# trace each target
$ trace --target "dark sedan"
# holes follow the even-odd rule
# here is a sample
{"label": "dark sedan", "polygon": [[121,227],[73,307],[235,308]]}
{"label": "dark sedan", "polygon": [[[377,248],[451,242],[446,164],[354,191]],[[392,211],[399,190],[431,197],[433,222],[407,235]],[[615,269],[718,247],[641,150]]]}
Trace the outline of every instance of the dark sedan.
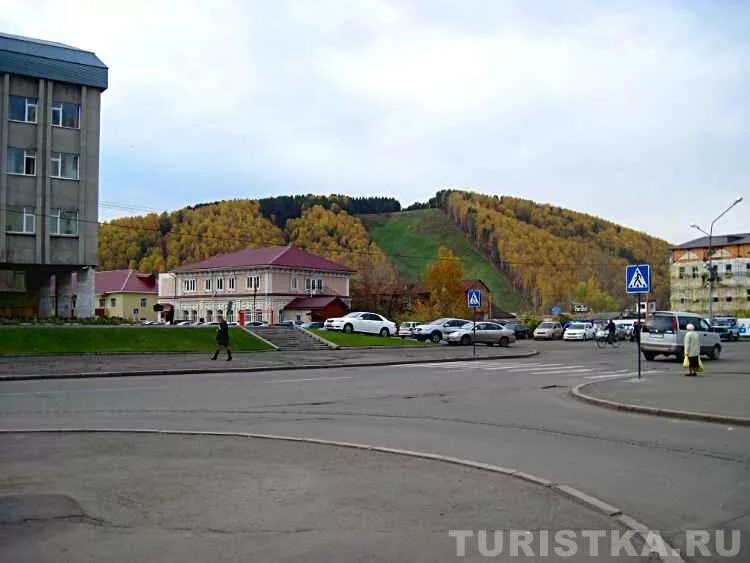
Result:
{"label": "dark sedan", "polygon": [[515,322],[507,322],[503,324],[507,328],[513,330],[515,335],[516,339],[528,339],[530,334],[529,330],[526,326],[521,323]]}

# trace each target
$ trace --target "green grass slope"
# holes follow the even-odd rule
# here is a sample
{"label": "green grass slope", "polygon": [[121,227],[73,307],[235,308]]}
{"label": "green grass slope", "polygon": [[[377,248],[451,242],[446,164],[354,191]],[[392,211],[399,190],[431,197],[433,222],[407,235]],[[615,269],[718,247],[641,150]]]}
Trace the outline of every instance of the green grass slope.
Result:
{"label": "green grass slope", "polygon": [[[0,355],[15,354],[27,355],[69,353],[101,352],[214,352],[216,329],[196,327],[61,327],[0,327]],[[249,351],[264,350],[269,348],[266,344],[239,328],[230,328],[230,348],[234,351]]]}
{"label": "green grass slope", "polygon": [[480,253],[457,226],[440,209],[426,209],[397,213],[365,215],[358,216],[367,228],[371,238],[385,253],[406,281],[417,282],[421,277],[427,265],[436,259],[439,246],[445,246],[451,249],[462,262],[466,278],[482,280],[491,290],[493,301],[500,307],[506,310],[517,311],[524,307],[522,298],[513,291],[504,276],[484,257]]}

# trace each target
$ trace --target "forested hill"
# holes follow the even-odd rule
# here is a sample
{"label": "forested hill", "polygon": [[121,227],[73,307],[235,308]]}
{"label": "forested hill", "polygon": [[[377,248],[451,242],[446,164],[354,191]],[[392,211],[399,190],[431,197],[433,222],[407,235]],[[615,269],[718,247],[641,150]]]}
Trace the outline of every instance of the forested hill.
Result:
{"label": "forested hill", "polygon": [[624,306],[627,301],[624,289],[625,266],[629,263],[643,262],[652,264],[655,290],[652,295],[663,307],[669,300],[669,247],[668,242],[590,215],[518,198],[490,196],[469,192],[447,190],[438,193],[437,200],[443,210],[464,232],[484,255],[511,279],[516,289],[524,292],[529,300],[540,308],[577,301],[587,303],[600,310],[610,310]]}
{"label": "forested hill", "polygon": [[[626,263],[649,262],[654,266],[655,297],[664,305],[668,296],[668,243],[593,216],[517,198],[492,196],[460,191],[441,191],[427,204],[433,210],[402,211],[398,200],[383,197],[355,198],[340,195],[322,196],[286,196],[256,200],[233,200],[193,206],[172,212],[116,219],[101,225],[99,239],[99,269],[132,268],[148,272],[160,272],[194,261],[244,248],[292,243],[353,267],[359,272],[352,286],[363,304],[373,295],[403,294],[404,285],[417,283],[427,264],[436,258],[439,245],[452,248],[462,262],[467,276],[484,278],[491,286],[498,305],[516,310],[528,306],[538,310],[575,301],[586,303],[598,310],[612,310],[626,305],[623,282]],[[377,270],[377,276],[367,273]]]}

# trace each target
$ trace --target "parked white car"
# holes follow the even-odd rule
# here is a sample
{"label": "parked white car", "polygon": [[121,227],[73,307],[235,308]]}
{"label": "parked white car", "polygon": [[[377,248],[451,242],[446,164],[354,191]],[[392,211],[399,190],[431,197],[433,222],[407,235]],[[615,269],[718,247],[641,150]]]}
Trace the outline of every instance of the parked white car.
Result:
{"label": "parked white car", "polygon": [[395,335],[397,331],[395,323],[378,314],[369,312],[352,312],[342,317],[326,319],[324,327],[327,330],[340,330],[346,333],[359,332],[373,334],[378,334],[385,337]]}
{"label": "parked white car", "polygon": [[414,337],[421,341],[430,340],[434,343],[439,343],[445,336],[471,322],[465,319],[447,318],[441,318],[426,324],[419,325],[415,328]]}
{"label": "parked white car", "polygon": [[594,339],[596,331],[591,323],[572,322],[565,330],[563,337],[563,339],[567,341],[584,340],[584,341]]}
{"label": "parked white car", "polygon": [[533,336],[534,340],[545,339],[549,340],[562,338],[563,334],[561,323],[552,321],[544,321],[538,325],[538,326],[534,331]]}
{"label": "parked white car", "polygon": [[476,322],[476,332],[474,329],[474,323],[469,323],[447,335],[446,340],[449,344],[457,344],[468,345],[472,344],[476,335],[476,342],[490,346],[495,345],[506,347],[516,340],[514,331],[494,322]]}

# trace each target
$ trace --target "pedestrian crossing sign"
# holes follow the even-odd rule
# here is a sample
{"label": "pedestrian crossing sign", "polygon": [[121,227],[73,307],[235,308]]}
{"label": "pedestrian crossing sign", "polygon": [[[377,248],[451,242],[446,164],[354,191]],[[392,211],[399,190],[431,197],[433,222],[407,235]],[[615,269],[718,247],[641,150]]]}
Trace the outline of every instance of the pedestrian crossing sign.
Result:
{"label": "pedestrian crossing sign", "polygon": [[626,268],[626,292],[630,294],[645,293],[650,292],[651,284],[650,264],[639,264],[637,265],[628,265]]}
{"label": "pedestrian crossing sign", "polygon": [[470,308],[481,308],[481,289],[469,289],[467,294],[468,306]]}

